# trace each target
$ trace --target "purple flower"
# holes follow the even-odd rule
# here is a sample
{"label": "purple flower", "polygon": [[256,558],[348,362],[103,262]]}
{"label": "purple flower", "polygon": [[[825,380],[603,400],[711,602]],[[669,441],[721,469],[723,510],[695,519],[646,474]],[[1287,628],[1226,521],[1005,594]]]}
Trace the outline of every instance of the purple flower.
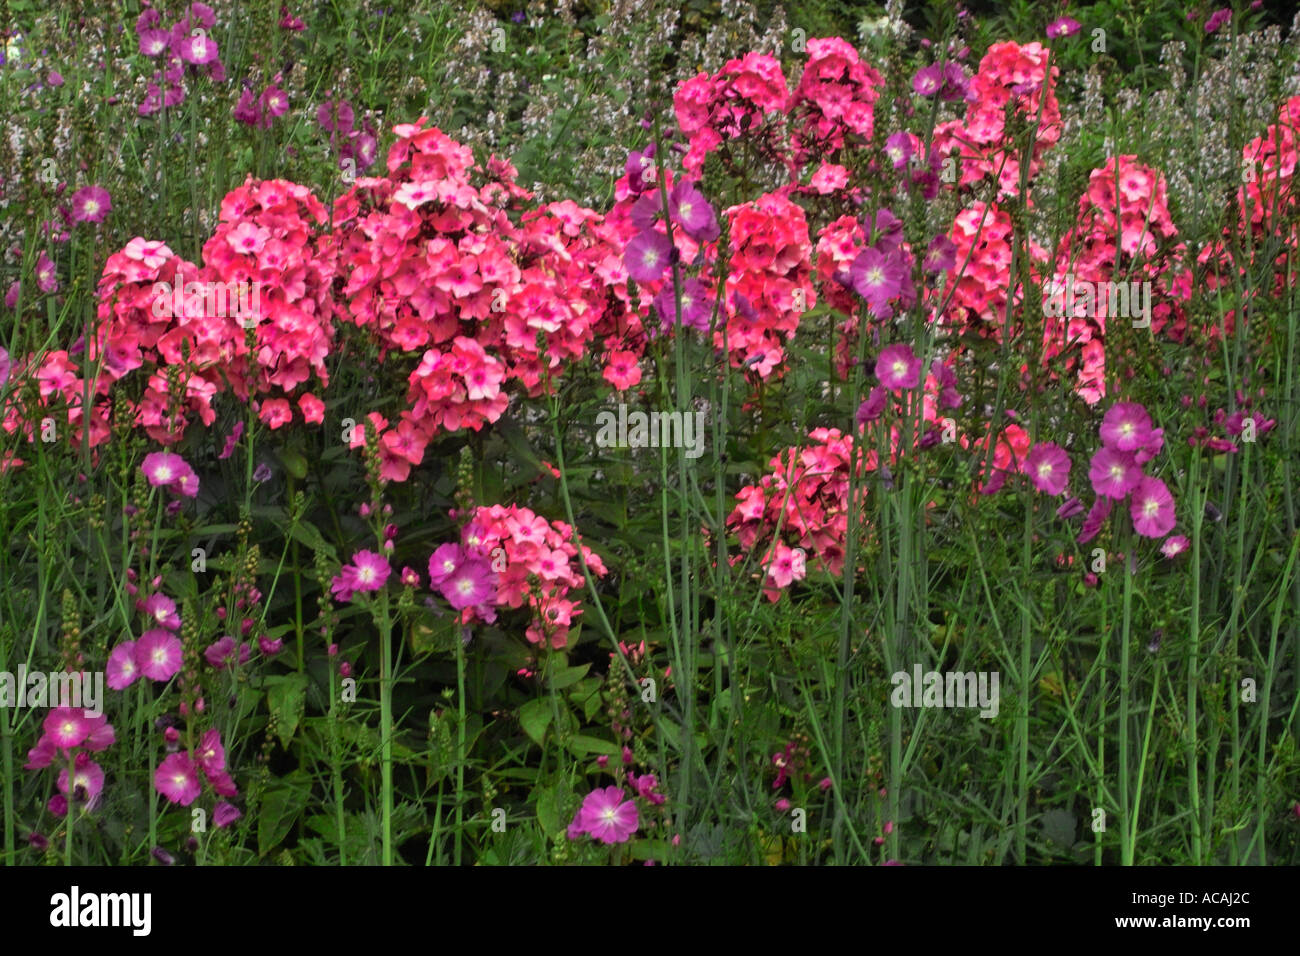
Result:
{"label": "purple flower", "polygon": [[885,152],[895,170],[904,168],[913,155],[914,151],[910,136],[905,132],[900,131],[893,134],[885,141]]}
{"label": "purple flower", "polygon": [[930,243],[923,261],[923,267],[927,273],[934,275],[940,274],[954,267],[955,263],[956,247],[955,243],[945,235],[938,235]]}
{"label": "purple flower", "polygon": [[5,348],[0,347],[0,388],[3,388],[9,378],[11,370],[11,362],[9,354]]}
{"label": "purple flower", "polygon": [[1078,32],[1081,27],[1080,23],[1069,17],[1062,17],[1047,26],[1046,33],[1049,38],[1068,37]]}
{"label": "purple flower", "polygon": [[860,405],[855,417],[856,423],[860,427],[879,418],[885,407],[888,396],[888,391],[884,385],[876,385]]}
{"label": "purple flower", "polygon": [[1130,502],[1130,513],[1135,531],[1144,537],[1155,538],[1163,537],[1171,531],[1176,521],[1174,502],[1171,494],[1162,480],[1153,477],[1143,476],[1137,486]]}
{"label": "purple flower", "polygon": [[943,72],[939,64],[933,64],[917,71],[913,77],[912,84],[914,91],[918,94],[924,96],[932,96],[940,90],[944,80]]}
{"label": "purple flower", "polygon": [[232,116],[236,121],[248,126],[258,126],[261,120],[261,113],[257,101],[251,89],[245,88],[242,92],[238,101],[232,112]]}
{"label": "purple flower", "polygon": [[168,488],[190,497],[197,493],[198,480],[191,467],[178,455],[168,452],[156,452],[146,455],[141,468],[151,486]]}
{"label": "purple flower", "polygon": [[55,273],[55,266],[43,250],[39,253],[36,268],[37,285],[40,290],[47,293],[56,293],[59,287]]}
{"label": "purple flower", "polygon": [[271,119],[280,117],[288,110],[289,106],[287,95],[276,86],[272,84],[263,93],[259,102],[263,115],[265,124],[269,129]]}
{"label": "purple flower", "polygon": [[72,220],[78,223],[91,222],[100,224],[112,209],[111,196],[107,190],[97,185],[90,185],[79,190],[72,196]]}
{"label": "purple flower", "polygon": [[1072,496],[1060,505],[1056,512],[1056,516],[1060,519],[1067,520],[1076,516],[1083,511],[1082,502],[1076,497]]}
{"label": "purple flower", "polygon": [[210,37],[204,32],[197,29],[189,35],[184,37],[178,45],[177,52],[181,59],[188,63],[196,65],[204,65],[215,61],[218,56],[218,46],[215,40]]}
{"label": "purple flower", "polygon": [[1174,535],[1167,538],[1162,545],[1161,552],[1166,558],[1173,558],[1187,550],[1190,543],[1188,539],[1182,535]]}
{"label": "purple flower", "polygon": [[934,359],[931,364],[930,371],[940,389],[939,404],[945,408],[958,408],[961,404],[964,398],[956,389],[957,380],[954,372],[939,359]]}
{"label": "purple flower", "polygon": [[167,681],[180,671],[182,664],[182,646],[180,640],[167,630],[155,629],[145,632],[135,643],[135,660],[141,674],[157,681]]}
{"label": "purple flower", "polygon": [[1032,484],[1041,492],[1052,495],[1060,495],[1065,489],[1071,464],[1066,452],[1054,443],[1048,442],[1040,442],[1030,451],[1021,467],[1022,472],[1028,476]]}
{"label": "purple flower", "polygon": [[638,282],[648,282],[660,279],[669,264],[672,250],[666,236],[652,230],[644,230],[636,235],[627,245],[624,255],[626,265],[630,276]]}
{"label": "purple flower", "polygon": [[1087,515],[1076,541],[1081,545],[1091,541],[1099,532],[1103,523],[1109,515],[1112,507],[1112,502],[1110,498],[1100,495],[1094,502]]}
{"label": "purple flower", "polygon": [[1098,495],[1114,499],[1122,499],[1136,487],[1142,476],[1133,454],[1104,446],[1094,454],[1090,464],[1089,476],[1094,491]]}
{"label": "purple flower", "polygon": [[139,32],[139,51],[142,55],[153,58],[161,55],[167,51],[170,38],[166,31],[155,29],[148,29]]}
{"label": "purple flower", "polygon": [[428,567],[429,575],[432,587],[438,587],[451,576],[464,562],[466,558],[466,553],[459,543],[448,543],[440,546],[430,557]]}
{"label": "purple flower", "polygon": [[672,217],[690,237],[699,242],[709,242],[719,237],[720,231],[716,215],[713,208],[690,181],[682,179],[675,184],[669,196],[669,206]]}
{"label": "purple flower", "polygon": [[852,264],[850,272],[854,290],[865,300],[873,313],[880,315],[886,311],[888,301],[899,294],[906,274],[900,255],[887,255],[873,247],[866,249],[856,257]]}
{"label": "purple flower", "polygon": [[241,818],[242,814],[236,807],[229,803],[224,801],[220,801],[215,806],[213,812],[213,821],[215,826],[220,829],[227,827],[232,823]]}
{"label": "purple flower", "polygon": [[619,787],[612,786],[605,788],[598,788],[587,795],[568,829],[569,838],[573,839],[584,833],[605,844],[624,843],[637,831],[639,824],[637,807],[632,800],[625,800],[625,791]]}
{"label": "purple flower", "polygon": [[176,604],[172,599],[162,593],[155,593],[141,603],[140,610],[150,618],[155,625],[174,631],[180,629],[181,621],[176,611]]}
{"label": "purple flower", "polygon": [[1104,446],[1121,451],[1132,452],[1145,446],[1151,434],[1151,420],[1146,410],[1140,403],[1117,403],[1109,408],[1105,414],[1100,430],[1100,436]]}
{"label": "purple flower", "polygon": [[270,467],[264,462],[258,465],[255,469],[252,476],[254,481],[260,483],[268,481],[273,476]]}
{"label": "purple flower", "polygon": [[922,363],[907,343],[901,343],[887,347],[881,352],[876,361],[875,372],[882,385],[888,389],[907,389],[914,388],[920,383]]}
{"label": "purple flower", "polygon": [[480,558],[471,557],[462,564],[450,575],[440,583],[439,589],[454,609],[461,610],[486,603],[493,594],[494,588],[490,566]]}
{"label": "purple flower", "polygon": [[240,421],[235,424],[230,435],[226,438],[223,450],[218,456],[218,460],[224,460],[229,458],[233,454],[234,450],[244,431],[244,423]]}
{"label": "purple flower", "polygon": [[1212,34],[1231,19],[1232,12],[1230,8],[1225,7],[1212,14],[1207,20],[1204,26],[1206,34]]}
{"label": "purple flower", "polygon": [[[684,326],[702,331],[708,331],[710,308],[704,284],[697,279],[686,279],[682,286],[681,295],[682,323]],[[669,329],[675,324],[676,314],[676,297],[671,283],[667,283],[652,302],[659,313],[664,328]]]}

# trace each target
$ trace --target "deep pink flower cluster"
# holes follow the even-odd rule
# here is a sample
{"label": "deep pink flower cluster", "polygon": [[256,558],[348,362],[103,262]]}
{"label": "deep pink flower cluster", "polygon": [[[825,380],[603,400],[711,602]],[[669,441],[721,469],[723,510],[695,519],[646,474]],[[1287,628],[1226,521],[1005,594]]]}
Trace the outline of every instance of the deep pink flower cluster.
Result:
{"label": "deep pink flower cluster", "polygon": [[[785,362],[784,346],[795,333],[802,314],[817,303],[811,261],[812,246],[805,211],[783,195],[769,192],[756,200],[727,210],[731,247],[730,268],[727,282],[726,341],[732,367],[747,367],[764,379]],[[714,333],[714,344],[721,349],[725,341],[721,328]]]}
{"label": "deep pink flower cluster", "polygon": [[[335,244],[348,305],[347,320],[371,332],[380,346],[381,358],[390,351],[421,354],[409,378],[408,403],[394,426],[373,414],[369,419],[380,431],[383,478],[401,481],[423,460],[425,446],[440,432],[479,428],[498,419],[510,402],[504,383],[517,378],[531,395],[539,394],[565,361],[581,357],[596,334],[604,331],[605,285],[617,272],[621,244],[596,213],[570,202],[554,203],[525,214],[517,227],[504,208],[530,196],[516,184],[512,165],[493,158],[484,177],[478,174],[470,151],[435,128],[424,129],[422,121],[396,126],[397,140],[388,154],[388,178],[362,178],[335,205]],[[365,428],[354,433],[354,447],[365,443]]]}
{"label": "deep pink flower cluster", "polygon": [[788,115],[795,163],[801,168],[812,157],[835,153],[844,146],[846,133],[870,141],[874,132],[874,107],[884,80],[878,71],[862,62],[855,47],[838,37],[808,39],[807,44],[808,60],[785,109]]}
{"label": "deep pink flower cluster", "polygon": [[[42,734],[36,746],[30,750],[24,769],[43,769],[59,759],[62,767],[57,782],[59,793],[49,800],[48,808],[55,816],[62,817],[66,814],[70,800],[84,805],[86,810],[94,810],[104,785],[104,771],[88,754],[104,751],[115,742],[115,732],[104,715],[92,716],[83,708],[59,707],[51,710],[42,725]],[[67,763],[70,758],[73,763],[71,777]]]}
{"label": "deep pink flower cluster", "polygon": [[[769,464],[771,472],[763,476],[757,485],[744,486],[736,496],[739,503],[726,520],[745,552],[762,545],[765,593],[773,601],[779,596],[779,589],[804,576],[808,560],[815,558],[832,576],[842,573],[848,517],[847,505],[850,459],[850,438],[836,429],[818,428],[809,433],[810,443],[803,448],[791,447],[773,457]],[[860,513],[868,486],[860,478],[876,468],[876,453],[858,448],[858,508]],[[733,564],[743,559],[743,554],[732,557]],[[774,538],[779,526],[782,538]]]}
{"label": "deep pink flower cluster", "polygon": [[770,55],[751,51],[741,58],[730,60],[715,74],[701,73],[679,85],[674,94],[674,107],[679,128],[690,144],[683,161],[684,169],[698,174],[706,157],[725,141],[745,136],[761,140],[771,155],[782,158],[794,173],[794,162],[789,154],[783,127],[767,122],[768,114],[783,114],[788,108],[790,93],[779,61]]}
{"label": "deep pink flower cluster", "polygon": [[1059,106],[1053,91],[1058,71],[1054,65],[1048,78],[1049,50],[1036,42],[1023,45],[1008,41],[990,46],[969,85],[967,110],[964,121],[953,120],[936,126],[933,137],[934,151],[941,156],[957,156],[960,163],[959,185],[965,186],[993,176],[998,183],[998,198],[1019,194],[1020,184],[1019,146],[1012,142],[1005,125],[1008,104],[1029,123],[1036,124],[1029,174],[1033,178],[1041,168],[1043,154],[1060,139],[1062,128]]}
{"label": "deep pink flower cluster", "polygon": [[[443,545],[430,559],[430,577],[467,622],[477,619],[493,621],[492,606],[518,608],[527,603],[534,615],[525,635],[535,645],[547,640],[553,649],[565,646],[570,625],[583,610],[566,595],[585,584],[569,524],[558,520],[549,522],[525,507],[494,505],[475,509],[461,533],[461,545]],[[582,544],[582,556],[594,577],[603,577],[608,573],[598,554]],[[495,584],[495,594],[481,586],[484,580]],[[536,590],[529,583],[530,575],[537,578]]]}
{"label": "deep pink flower cluster", "polygon": [[[1110,284],[1118,274],[1128,293],[1134,290],[1133,282],[1151,282],[1151,331],[1159,333],[1180,309],[1177,298],[1185,298],[1191,281],[1171,287],[1174,264],[1181,250],[1166,243],[1178,235],[1167,204],[1165,180],[1156,170],[1139,163],[1134,155],[1112,156],[1102,168],[1091,171],[1087,189],[1081,199],[1076,225],[1063,236],[1057,250],[1053,278],[1044,285],[1046,319],[1044,329],[1044,358],[1049,360],[1061,355],[1067,368],[1077,370],[1076,391],[1086,401],[1093,404],[1105,395],[1105,362],[1104,339],[1111,307]],[[1136,310],[1132,296],[1125,295],[1130,314]],[[1074,288],[1087,288],[1088,295],[1078,296]],[[1121,322],[1137,317],[1128,314],[1116,317]]]}

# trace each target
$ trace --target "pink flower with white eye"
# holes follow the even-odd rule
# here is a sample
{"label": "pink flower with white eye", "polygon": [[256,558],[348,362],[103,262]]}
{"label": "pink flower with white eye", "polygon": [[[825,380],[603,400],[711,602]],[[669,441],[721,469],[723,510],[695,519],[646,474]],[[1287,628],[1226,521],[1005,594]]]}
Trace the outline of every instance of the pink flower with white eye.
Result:
{"label": "pink flower with white eye", "polygon": [[136,642],[135,655],[137,665],[143,675],[157,681],[167,681],[180,671],[182,664],[182,646],[179,639],[166,630],[154,629],[145,632]]}
{"label": "pink flower with white eye", "polygon": [[110,653],[106,666],[106,682],[111,689],[122,690],[134,683],[142,674],[136,660],[135,653],[136,643],[132,641],[126,641],[118,644]]}
{"label": "pink flower with white eye", "polygon": [[196,765],[187,754],[177,753],[168,756],[160,763],[155,773],[154,780],[156,790],[171,802],[183,806],[188,806],[200,795],[201,788]]}
{"label": "pink flower with white eye", "polygon": [[250,221],[241,221],[225,235],[226,241],[236,253],[257,255],[270,237],[269,230]]}
{"label": "pink flower with white eye", "polygon": [[48,739],[52,745],[66,752],[82,744],[91,729],[87,724],[80,709],[61,707],[52,710],[43,723],[44,737]]}
{"label": "pink flower with white eye", "polygon": [[146,240],[141,237],[135,237],[123,248],[123,254],[128,258],[140,262],[148,269],[160,269],[174,254],[163,242]]}
{"label": "pink flower with white eye", "polygon": [[181,622],[176,610],[176,605],[174,601],[165,595],[157,593],[144,600],[141,610],[159,626],[174,631],[179,629]]}
{"label": "pink flower with white eye", "polygon": [[439,193],[435,182],[408,182],[399,186],[393,196],[393,201],[413,211],[423,204],[434,201],[438,198]]}

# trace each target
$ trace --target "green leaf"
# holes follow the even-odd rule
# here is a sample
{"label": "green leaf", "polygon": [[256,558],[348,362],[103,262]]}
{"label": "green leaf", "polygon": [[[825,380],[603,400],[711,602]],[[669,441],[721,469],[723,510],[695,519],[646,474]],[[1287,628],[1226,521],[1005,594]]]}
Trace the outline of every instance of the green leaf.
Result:
{"label": "green leaf", "polygon": [[571,792],[566,782],[559,781],[537,791],[536,811],[539,823],[544,833],[549,837],[557,836],[566,828],[567,824],[564,818],[564,808],[569,801]]}
{"label": "green leaf", "polygon": [[584,664],[561,668],[555,671],[550,678],[550,687],[555,690],[562,690],[576,684],[584,677],[591,666],[590,662]]}
{"label": "green leaf", "polygon": [[264,681],[267,686],[268,708],[278,719],[277,735],[283,747],[287,749],[303,715],[307,680],[305,674],[294,673],[286,675],[269,677]]}
{"label": "green leaf", "polygon": [[263,794],[258,811],[258,853],[263,857],[277,846],[284,839],[307,804],[310,791],[310,784],[306,774],[300,771],[296,771],[284,778],[280,786],[268,790]]}
{"label": "green leaf", "polygon": [[619,745],[603,739],[586,735],[574,735],[567,740],[567,747],[577,756],[587,756],[593,754],[614,757],[620,755],[621,751]]}
{"label": "green leaf", "polygon": [[302,480],[306,477],[308,469],[308,463],[305,457],[298,452],[291,449],[279,449],[278,457],[288,473],[298,480]]}
{"label": "green leaf", "polygon": [[314,550],[322,550],[332,558],[337,561],[337,553],[334,547],[326,541],[318,529],[311,523],[307,521],[300,521],[288,527],[287,532],[290,536]]}
{"label": "green leaf", "polygon": [[521,725],[530,738],[539,745],[543,745],[546,730],[553,717],[553,706],[551,700],[547,698],[539,698],[526,703],[520,708],[519,715]]}

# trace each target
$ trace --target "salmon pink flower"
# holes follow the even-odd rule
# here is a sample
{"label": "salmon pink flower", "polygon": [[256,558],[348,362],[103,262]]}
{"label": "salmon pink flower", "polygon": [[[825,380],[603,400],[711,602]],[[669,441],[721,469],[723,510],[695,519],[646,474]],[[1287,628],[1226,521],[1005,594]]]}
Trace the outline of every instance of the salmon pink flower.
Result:
{"label": "salmon pink flower", "polygon": [[642,379],[642,375],[637,356],[633,351],[619,350],[610,353],[605,367],[603,371],[603,378],[618,390],[623,391],[638,384]]}

